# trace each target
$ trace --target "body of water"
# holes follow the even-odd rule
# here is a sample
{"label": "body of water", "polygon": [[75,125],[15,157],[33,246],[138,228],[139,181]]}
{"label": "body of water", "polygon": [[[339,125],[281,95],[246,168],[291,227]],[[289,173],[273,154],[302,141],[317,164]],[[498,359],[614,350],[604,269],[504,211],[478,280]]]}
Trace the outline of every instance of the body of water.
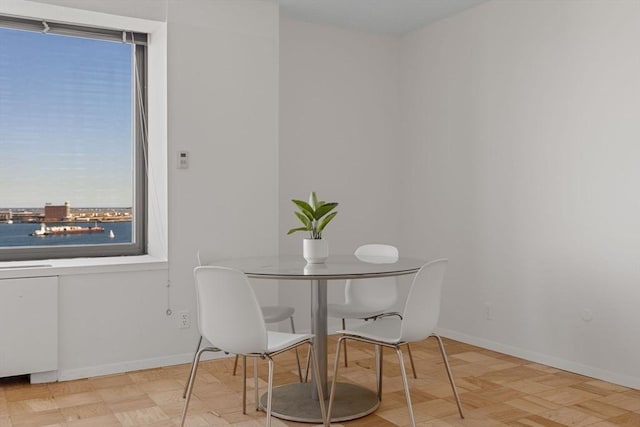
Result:
{"label": "body of water", "polygon": [[[30,235],[36,230],[40,229],[40,223],[28,223],[0,224],[0,247],[33,246],[81,245],[87,245],[125,243],[132,243],[132,222],[109,222],[107,223],[97,223],[97,225],[104,228],[104,232],[52,235],[39,237]],[[61,224],[47,223],[46,226],[71,225],[75,225],[83,227],[88,227],[96,225],[94,222],[73,222]],[[113,231],[114,238],[110,238],[110,231]]]}

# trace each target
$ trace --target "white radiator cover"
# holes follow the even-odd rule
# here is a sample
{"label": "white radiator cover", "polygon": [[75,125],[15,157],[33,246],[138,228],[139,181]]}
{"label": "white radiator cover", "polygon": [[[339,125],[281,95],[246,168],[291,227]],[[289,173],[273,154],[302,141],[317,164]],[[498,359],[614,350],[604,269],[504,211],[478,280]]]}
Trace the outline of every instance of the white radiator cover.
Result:
{"label": "white radiator cover", "polygon": [[0,377],[37,373],[41,372],[54,371],[58,369],[58,277],[35,277],[33,278],[7,279],[0,280]]}

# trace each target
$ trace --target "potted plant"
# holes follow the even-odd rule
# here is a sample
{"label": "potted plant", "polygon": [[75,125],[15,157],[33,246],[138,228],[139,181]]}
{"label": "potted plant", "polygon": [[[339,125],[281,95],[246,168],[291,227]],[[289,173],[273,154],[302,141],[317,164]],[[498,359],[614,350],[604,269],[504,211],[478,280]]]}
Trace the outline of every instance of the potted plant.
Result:
{"label": "potted plant", "polygon": [[322,239],[322,233],[329,222],[336,216],[338,212],[333,210],[338,206],[338,202],[329,202],[319,201],[315,192],[311,192],[308,202],[294,199],[291,201],[299,208],[294,213],[304,226],[290,229],[287,234],[291,234],[298,231],[305,231],[309,232],[309,238],[305,238],[303,242],[303,255],[308,263],[322,263],[328,258],[328,244],[326,240]]}

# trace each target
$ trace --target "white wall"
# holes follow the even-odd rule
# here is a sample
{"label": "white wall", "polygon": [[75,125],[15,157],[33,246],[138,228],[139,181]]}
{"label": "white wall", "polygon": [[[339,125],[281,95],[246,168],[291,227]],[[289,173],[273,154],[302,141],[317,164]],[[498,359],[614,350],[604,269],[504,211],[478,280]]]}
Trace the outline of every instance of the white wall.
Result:
{"label": "white wall", "polygon": [[[168,236],[162,236],[169,260],[167,269],[141,271],[137,269],[101,268],[100,273],[64,274],[60,280],[60,331],[59,378],[68,379],[190,361],[197,340],[195,299],[192,273],[198,248],[220,258],[278,253],[278,9],[274,3],[261,1],[156,0],[152,1],[41,0],[45,3],[140,18],[166,20],[168,25],[168,116],[165,123],[168,130],[168,213]],[[276,285],[257,287],[262,303],[273,303],[277,298]],[[191,157],[189,170],[176,170],[177,150],[189,150]],[[189,309],[193,319],[192,329],[179,329],[176,313]],[[161,205],[167,194],[151,195],[151,204],[156,195]],[[165,315],[168,303],[173,310],[174,316]]]}
{"label": "white wall", "polygon": [[[359,244],[379,242],[398,243],[396,204],[399,186],[397,152],[399,141],[398,124],[398,38],[389,37],[300,22],[281,17],[280,30],[280,195],[279,212],[281,253],[301,255],[303,232],[286,236],[286,231],[300,224],[293,213],[295,209],[291,199],[307,199],[310,191],[315,190],[322,200],[339,202],[338,214],[325,230],[323,237],[329,241],[330,253],[352,253]],[[280,302],[296,307],[295,318],[299,329],[309,329],[309,287],[307,283],[286,281],[280,285]],[[343,283],[331,282],[329,286],[329,301],[343,301]]]}
{"label": "white wall", "polygon": [[[400,40],[285,20],[279,26],[276,6],[269,2],[184,0],[141,1],[46,0],[50,3],[152,19],[167,18],[169,53],[169,269],[63,276],[60,283],[60,364],[68,377],[187,361],[196,339],[195,329],[178,330],[175,318],[165,316],[168,277],[172,309],[195,311],[191,273],[198,247],[221,257],[278,252],[299,254],[301,235],[284,236],[295,223],[289,199],[316,190],[324,198],[341,202],[340,213],[326,231],[333,252],[348,252],[371,237],[399,245],[403,254],[432,258],[445,255],[451,258],[441,324],[445,335],[619,383],[640,388],[637,291],[640,208],[636,192],[640,101],[640,64],[635,41],[640,38],[640,3],[632,1],[603,2],[493,1],[440,22]],[[291,300],[282,286],[280,301],[296,305],[299,329],[307,328],[308,293],[301,287]],[[185,172],[174,169],[175,152],[184,149],[191,151],[191,168]],[[192,220],[195,214],[212,218],[207,224]],[[276,301],[275,294],[263,289],[265,302]],[[490,303],[490,320],[486,318],[485,303]]]}
{"label": "white wall", "polygon": [[[238,1],[176,0],[169,3],[169,69],[169,199],[170,231],[169,240],[171,277],[180,288],[176,303],[193,307],[194,300],[192,270],[196,263],[196,249],[204,251],[208,258],[230,258],[240,256],[276,254],[278,249],[278,10],[275,4],[262,1]],[[275,284],[261,283],[256,289],[264,304],[276,302]],[[180,149],[190,152],[190,169],[178,170],[173,163]]]}
{"label": "white wall", "polygon": [[[403,126],[402,247],[427,257],[446,255],[451,259],[440,325],[448,336],[634,387],[640,387],[640,340],[640,316],[637,308],[640,297],[640,199],[638,195],[640,144],[640,58],[637,53],[640,36],[640,3],[635,1],[508,1],[493,1],[406,36],[402,43],[402,109]],[[487,302],[491,319],[487,319]]]}

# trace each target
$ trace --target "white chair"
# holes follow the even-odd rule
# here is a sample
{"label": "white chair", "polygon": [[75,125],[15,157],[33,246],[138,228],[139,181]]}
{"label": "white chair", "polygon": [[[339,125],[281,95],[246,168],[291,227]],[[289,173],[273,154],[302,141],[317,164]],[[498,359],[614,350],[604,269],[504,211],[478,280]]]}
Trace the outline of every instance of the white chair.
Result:
{"label": "white chair", "polygon": [[402,314],[402,318],[392,317],[385,317],[354,328],[337,331],[342,334],[338,342],[327,416],[330,420],[335,391],[339,364],[341,342],[352,340],[376,345],[377,364],[377,383],[379,400],[381,399],[382,379],[382,352],[380,347],[389,347],[394,349],[398,357],[410,419],[410,427],[415,427],[415,423],[401,347],[406,345],[410,342],[417,342],[432,336],[437,339],[440,350],[451,386],[455,397],[460,417],[464,418],[461,404],[448,361],[442,340],[434,331],[438,321],[440,309],[441,290],[447,263],[447,259],[440,259],[424,265],[417,273],[411,286]]}
{"label": "white chair", "polygon": [[[319,372],[314,350],[312,334],[298,334],[267,331],[266,324],[255,294],[245,274],[230,268],[210,266],[201,266],[194,269],[198,307],[198,327],[201,335],[211,343],[215,343],[216,347],[206,347],[199,349],[193,362],[180,427],[184,425],[199,361],[202,354],[207,351],[220,351],[255,358],[255,365],[257,368],[257,358],[266,359],[269,367],[266,415],[266,426],[270,427],[271,423],[272,391],[273,387],[274,365],[273,357],[286,351],[307,343],[312,357],[314,373],[318,378]],[[322,390],[318,381],[318,392],[322,417],[325,425],[327,421]],[[258,392],[257,369],[254,369],[256,407],[258,407]],[[246,368],[243,377],[243,406],[246,401]]]}
{"label": "white chair", "polygon": [[[289,319],[292,333],[296,333],[293,316],[295,309],[289,306],[279,306],[262,306],[261,308],[265,322],[268,324],[277,323]],[[300,382],[303,381],[300,361],[298,352],[296,348],[296,357]],[[202,266],[209,261],[203,260],[203,256],[200,251],[197,251],[196,258],[197,256],[198,265]],[[202,335],[201,335],[197,344],[193,360],[195,360],[196,355],[202,344]],[[238,355],[236,355],[234,362],[233,375],[236,376],[238,361]],[[187,385],[185,387],[183,394],[183,398],[186,397],[187,391]],[[191,377],[189,376],[186,384],[189,383]]]}
{"label": "white chair", "polygon": [[[355,319],[374,320],[387,316],[401,316],[398,312],[387,312],[398,300],[397,282],[395,277],[387,277],[385,278],[365,279],[347,280],[345,286],[345,302],[341,304],[328,304],[327,309],[328,316],[342,319],[342,328],[346,329],[345,319]],[[384,244],[367,244],[356,248],[355,256],[366,262],[377,263],[386,263],[398,261],[399,252],[396,247]],[[409,357],[414,377],[417,378],[416,372],[410,347],[408,347]],[[346,341],[343,342],[344,350],[344,364],[348,367]]]}

